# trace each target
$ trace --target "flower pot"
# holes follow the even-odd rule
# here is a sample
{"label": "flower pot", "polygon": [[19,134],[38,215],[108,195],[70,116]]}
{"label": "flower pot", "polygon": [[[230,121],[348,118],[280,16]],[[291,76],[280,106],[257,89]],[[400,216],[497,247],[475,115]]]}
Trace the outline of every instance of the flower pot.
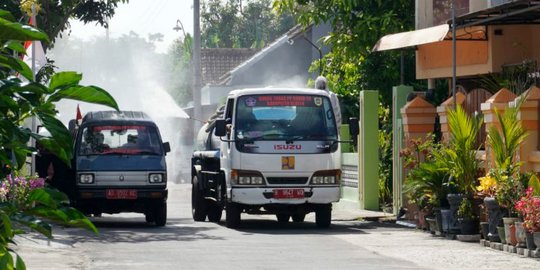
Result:
{"label": "flower pot", "polygon": [[504,217],[503,219],[505,235],[506,238],[505,241],[508,244],[515,245],[512,240],[514,240],[514,243],[518,243],[517,242],[515,239],[515,228],[513,232],[512,233],[510,226],[515,224],[514,223],[519,220],[516,218],[508,217]]}
{"label": "flower pot", "polygon": [[534,232],[533,235],[534,239],[534,243],[536,246],[536,251],[540,251],[540,232]]}
{"label": "flower pot", "polygon": [[437,223],[435,217],[426,217],[426,221],[428,224],[429,230],[431,234],[436,234],[437,228]]}
{"label": "flower pot", "polygon": [[437,226],[436,228],[436,232],[438,231],[441,235],[443,232],[443,224],[442,219],[441,208],[435,208],[434,210],[435,218]]}
{"label": "flower pot", "polygon": [[449,233],[450,229],[451,217],[451,211],[448,209],[441,209],[440,212],[441,212],[441,216],[442,232],[447,233]]}
{"label": "flower pot", "polygon": [[449,229],[449,233],[459,233],[460,231],[460,227],[459,223],[457,219],[457,212],[462,201],[464,197],[464,195],[463,194],[455,193],[451,193],[446,196],[450,205],[450,212]]}
{"label": "flower pot", "polygon": [[518,242],[516,236],[516,228],[515,224],[513,224],[509,226],[510,230],[510,245],[515,246],[517,246]]}
{"label": "flower pot", "polygon": [[485,197],[484,200],[484,204],[488,212],[488,218],[489,228],[488,237],[489,241],[497,242],[501,241],[497,230],[497,226],[503,226],[503,224],[500,224],[502,220],[502,213],[500,207],[498,203],[494,197]]}
{"label": "flower pot", "polygon": [[480,227],[483,239],[484,239],[488,240],[489,238],[488,239],[489,229],[489,222],[480,222]]}
{"label": "flower pot", "polygon": [[426,216],[428,215],[427,211],[421,210],[417,212],[417,228],[423,230],[428,229],[428,225],[426,221]]}
{"label": "flower pot", "polygon": [[517,247],[526,247],[526,231],[523,225],[523,222],[516,222],[514,223],[515,227],[515,234],[517,242]]}
{"label": "flower pot", "polygon": [[500,241],[502,244],[506,244],[506,242],[505,231],[504,226],[497,226],[496,229],[497,227],[498,234]]}
{"label": "flower pot", "polygon": [[526,231],[526,241],[527,249],[531,250],[535,250],[536,248],[536,246],[534,242],[534,238],[533,233]]}
{"label": "flower pot", "polygon": [[477,234],[478,232],[478,221],[474,219],[470,219],[458,218],[458,222],[460,226],[460,228],[461,234],[466,235],[470,235]]}

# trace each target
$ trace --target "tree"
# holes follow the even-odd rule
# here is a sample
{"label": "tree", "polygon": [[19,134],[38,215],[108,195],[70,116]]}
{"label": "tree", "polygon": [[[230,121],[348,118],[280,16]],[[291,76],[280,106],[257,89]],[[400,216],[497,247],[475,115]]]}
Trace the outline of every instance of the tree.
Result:
{"label": "tree", "polygon": [[[34,139],[69,165],[72,155],[72,145],[71,134],[57,117],[56,103],[65,98],[104,105],[119,110],[118,105],[111,95],[100,87],[80,85],[82,75],[74,72],[61,72],[51,75],[48,85],[35,80],[32,72],[26,63],[14,56],[14,52],[24,53],[25,49],[20,43],[27,40],[36,40],[45,42],[49,40],[46,34],[34,28],[16,22],[13,16],[7,11],[0,9],[0,83],[1,88],[0,97],[0,161],[1,169],[0,178],[0,269],[25,269],[25,265],[20,255],[13,259],[11,245],[15,244],[14,237],[32,230],[52,239],[52,228],[50,222],[56,222],[64,225],[82,227],[97,233],[96,227],[79,211],[69,206],[69,201],[66,195],[56,190],[46,187],[43,179],[18,175],[28,156],[37,150],[28,143]],[[50,137],[41,135],[23,126],[24,121],[35,116],[50,133]]]}
{"label": "tree", "polygon": [[[379,90],[382,96],[381,100],[386,107],[391,103],[391,87],[399,83],[400,57],[397,52],[372,53],[371,49],[378,39],[387,34],[406,31],[414,29],[414,2],[407,0],[381,1],[364,0],[276,0],[273,7],[282,12],[292,12],[300,23],[305,27],[326,22],[332,25],[333,30],[324,40],[331,48],[331,52],[323,58],[325,65],[323,73],[328,79],[331,88],[347,101],[353,101],[357,99],[358,91],[362,89]],[[407,53],[406,58],[406,83],[414,81],[415,66],[413,54]],[[351,108],[348,112],[357,113],[357,108]],[[317,61],[313,66],[319,66]]]}
{"label": "tree", "polygon": [[268,43],[274,40],[295,25],[293,16],[286,12],[279,14],[272,9],[272,0],[229,0],[225,1],[219,0],[207,0],[202,2],[201,15],[202,30],[201,39],[203,47],[214,48],[262,48]]}
{"label": "tree", "polygon": [[10,0],[0,2],[0,8],[9,11],[17,20],[27,22],[31,12],[31,6],[35,3],[37,15],[36,17],[38,28],[43,30],[50,39],[50,44],[44,44],[45,50],[54,43],[54,40],[61,35],[62,31],[70,29],[69,19],[76,19],[86,23],[94,22],[104,27],[108,27],[108,19],[112,18],[119,3],[126,3],[130,0],[109,0],[105,1],[97,0]]}
{"label": "tree", "polygon": [[187,105],[188,102],[192,100],[191,62],[192,48],[192,37],[188,34],[183,40],[179,39],[175,40],[168,53],[169,57],[168,56],[167,69],[170,70],[167,88],[177,103],[181,105]]}

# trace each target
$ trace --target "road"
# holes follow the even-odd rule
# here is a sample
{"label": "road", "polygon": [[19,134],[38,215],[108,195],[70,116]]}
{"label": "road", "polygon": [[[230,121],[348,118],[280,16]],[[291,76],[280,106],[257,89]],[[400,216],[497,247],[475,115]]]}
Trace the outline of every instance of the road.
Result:
{"label": "road", "polygon": [[237,231],[224,227],[224,217],[220,224],[193,222],[191,217],[189,185],[171,185],[168,206],[168,222],[166,227],[154,227],[144,223],[144,215],[134,214],[108,215],[92,219],[101,233],[97,236],[79,229],[55,227],[55,240],[50,241],[37,237],[17,238],[17,250],[25,259],[28,269],[157,269],[352,269],[501,269],[505,267],[525,269],[540,269],[540,261],[482,248],[477,244],[465,243],[432,237],[425,233],[391,224],[349,220],[335,220],[331,229],[318,229],[314,223],[314,215],[308,215],[304,224],[278,224],[274,216],[257,216],[243,215],[243,227]]}

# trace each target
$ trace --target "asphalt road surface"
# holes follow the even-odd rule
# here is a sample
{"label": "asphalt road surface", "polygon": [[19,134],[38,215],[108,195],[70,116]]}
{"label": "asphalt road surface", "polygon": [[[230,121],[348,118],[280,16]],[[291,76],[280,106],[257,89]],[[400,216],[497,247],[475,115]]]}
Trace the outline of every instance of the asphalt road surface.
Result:
{"label": "asphalt road surface", "polygon": [[23,257],[29,269],[152,269],[342,269],[502,269],[506,267],[525,269],[540,269],[540,261],[486,249],[476,244],[465,243],[432,237],[425,233],[391,224],[346,220],[334,220],[331,229],[320,229],[315,226],[313,214],[308,215],[304,223],[279,224],[274,216],[262,216],[242,215],[242,228],[236,230],[225,228],[224,216],[221,223],[194,222],[191,217],[189,185],[171,185],[168,203],[168,221],[166,227],[155,227],[146,223],[143,215],[130,213],[92,218],[101,233],[97,236],[78,229],[55,227],[55,240],[48,241],[39,237],[17,238],[17,250]]}

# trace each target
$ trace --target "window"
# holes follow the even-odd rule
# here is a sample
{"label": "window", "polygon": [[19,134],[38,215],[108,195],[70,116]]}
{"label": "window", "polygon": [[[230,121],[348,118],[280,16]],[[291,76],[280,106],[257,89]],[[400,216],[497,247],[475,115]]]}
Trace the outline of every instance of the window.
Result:
{"label": "window", "polygon": [[97,155],[120,154],[147,154],[162,155],[161,142],[157,130],[153,126],[137,125],[97,125],[95,126],[85,127],[82,132],[78,151],[79,155]]}
{"label": "window", "polygon": [[238,99],[234,125],[236,138],[241,139],[256,140],[337,140],[337,129],[333,112],[330,100],[326,97],[313,95],[251,95],[249,96],[243,96]]}

